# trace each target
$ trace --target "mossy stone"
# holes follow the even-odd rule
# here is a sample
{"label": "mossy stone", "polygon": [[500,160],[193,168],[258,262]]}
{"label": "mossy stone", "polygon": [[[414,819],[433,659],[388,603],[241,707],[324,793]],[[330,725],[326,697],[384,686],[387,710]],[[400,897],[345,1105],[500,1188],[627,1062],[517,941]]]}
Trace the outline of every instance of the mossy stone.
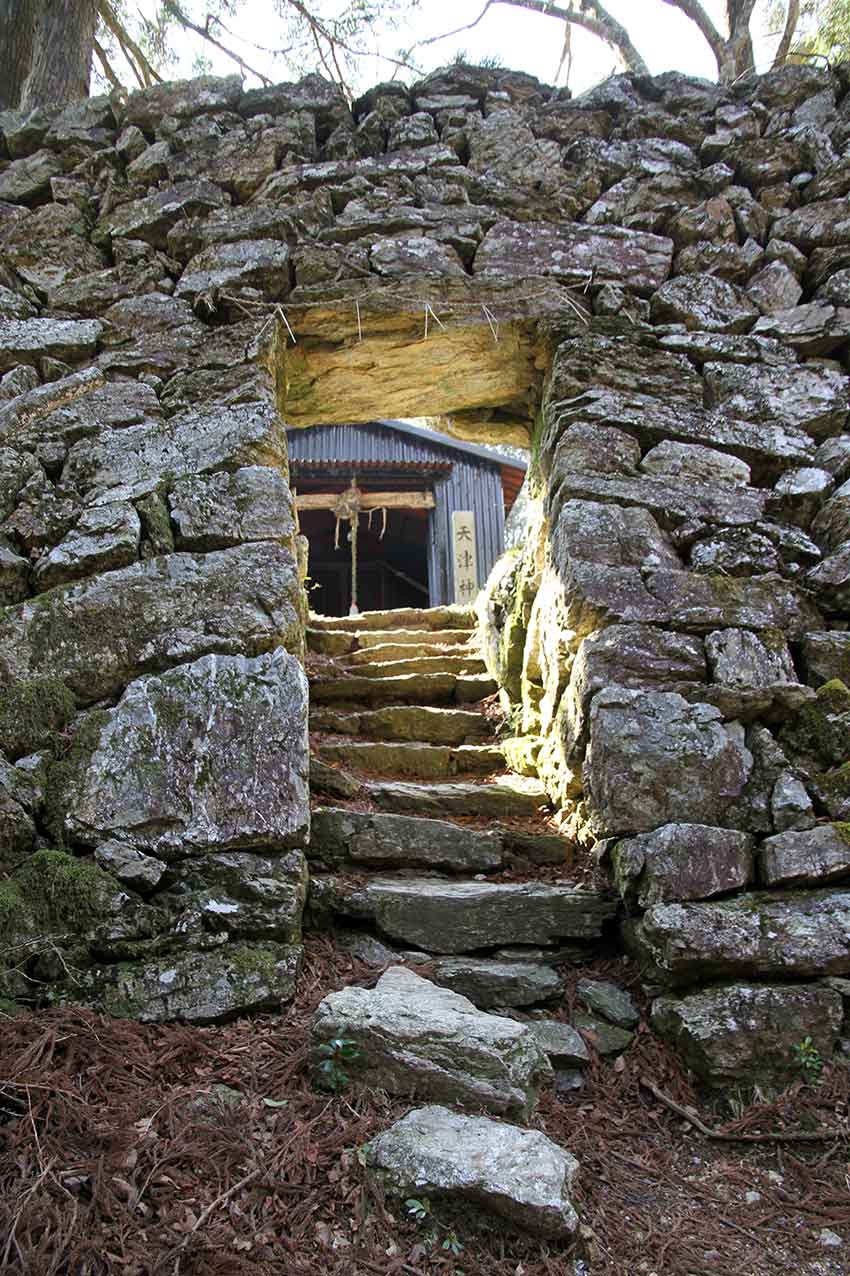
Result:
{"label": "mossy stone", "polygon": [[0,752],[12,760],[31,753],[48,744],[55,735],[63,730],[73,717],[76,708],[73,694],[62,679],[55,677],[41,677],[14,683],[5,688],[0,699]]}

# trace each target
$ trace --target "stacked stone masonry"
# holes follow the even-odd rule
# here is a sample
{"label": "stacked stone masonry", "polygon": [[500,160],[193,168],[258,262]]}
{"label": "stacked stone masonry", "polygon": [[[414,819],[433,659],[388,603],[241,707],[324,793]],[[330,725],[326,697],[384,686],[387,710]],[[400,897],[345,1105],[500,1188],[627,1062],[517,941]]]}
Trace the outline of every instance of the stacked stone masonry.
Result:
{"label": "stacked stone masonry", "polygon": [[[306,682],[301,668],[306,612],[288,477],[284,426],[433,412],[460,438],[533,445],[535,498],[524,550],[500,562],[479,605],[486,652],[525,759],[562,813],[563,828],[607,866],[622,900],[623,934],[658,994],[655,1022],[709,1081],[788,1069],[796,1042],[810,1034],[827,1058],[845,1035],[841,979],[850,972],[846,885],[850,875],[850,83],[846,71],[795,66],[723,87],[678,76],[616,77],[574,101],[520,74],[454,67],[413,86],[378,86],[353,105],[321,78],[245,92],[238,77],[206,79],[0,119],[0,923],[7,936],[2,995],[80,1000],[122,1013],[209,1019],[287,998],[297,971],[309,828]],[[710,1027],[724,1017],[747,1027],[752,1050]]]}

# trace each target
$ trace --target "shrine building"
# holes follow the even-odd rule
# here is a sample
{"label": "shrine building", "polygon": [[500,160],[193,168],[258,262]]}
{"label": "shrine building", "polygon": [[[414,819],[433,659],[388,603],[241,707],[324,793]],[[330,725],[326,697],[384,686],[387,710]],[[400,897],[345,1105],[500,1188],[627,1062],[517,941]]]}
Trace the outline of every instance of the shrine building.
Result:
{"label": "shrine building", "polygon": [[482,447],[457,441],[405,422],[380,420],[360,425],[322,425],[288,430],[290,469],[300,528],[309,543],[308,584],[311,610],[326,615],[348,615],[353,603],[360,611],[471,602],[504,547],[505,520],[525,480],[526,463]]}

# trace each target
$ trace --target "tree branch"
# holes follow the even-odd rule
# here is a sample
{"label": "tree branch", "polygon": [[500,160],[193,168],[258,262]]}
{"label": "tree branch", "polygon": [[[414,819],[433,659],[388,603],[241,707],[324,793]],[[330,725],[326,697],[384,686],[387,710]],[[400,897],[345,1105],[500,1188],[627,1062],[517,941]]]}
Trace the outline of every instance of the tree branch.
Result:
{"label": "tree branch", "polygon": [[123,87],[109,61],[105,51],[96,38],[93,43],[93,50],[99,61],[104,74],[114,89],[121,91]]}
{"label": "tree branch", "polygon": [[799,19],[800,13],[800,0],[788,0],[788,8],[784,30],[777,48],[773,63],[774,68],[780,67],[786,62]]}
{"label": "tree branch", "polygon": [[214,16],[208,14],[204,28],[199,26],[186,15],[177,3],[169,3],[168,9],[181,25],[212,45],[232,60],[245,72],[255,76],[266,86],[270,86],[273,82],[262,73],[249,65],[242,57],[213,36],[210,29],[211,24],[218,21]]}
{"label": "tree branch", "polygon": [[163,79],[151,64],[143,52],[120,21],[112,8],[109,0],[98,0],[98,13],[107,28],[115,37],[142,89],[156,83],[162,83]]}
{"label": "tree branch", "polygon": [[697,27],[709,45],[716,61],[719,72],[725,57],[726,51],[725,40],[709,17],[699,0],[663,0],[663,2],[683,12]]}

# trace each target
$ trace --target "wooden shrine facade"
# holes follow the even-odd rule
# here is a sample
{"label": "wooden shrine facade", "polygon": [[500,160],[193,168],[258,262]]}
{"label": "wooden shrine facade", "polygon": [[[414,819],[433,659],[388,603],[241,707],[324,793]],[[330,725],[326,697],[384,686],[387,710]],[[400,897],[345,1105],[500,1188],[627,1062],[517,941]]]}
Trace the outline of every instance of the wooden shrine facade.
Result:
{"label": "wooden shrine facade", "polygon": [[300,527],[310,546],[309,569],[312,610],[330,615],[347,615],[354,600],[359,611],[471,601],[504,548],[504,523],[525,478],[525,463],[402,422],[378,421],[366,424],[317,426],[288,430],[291,482],[296,495]]}

